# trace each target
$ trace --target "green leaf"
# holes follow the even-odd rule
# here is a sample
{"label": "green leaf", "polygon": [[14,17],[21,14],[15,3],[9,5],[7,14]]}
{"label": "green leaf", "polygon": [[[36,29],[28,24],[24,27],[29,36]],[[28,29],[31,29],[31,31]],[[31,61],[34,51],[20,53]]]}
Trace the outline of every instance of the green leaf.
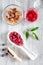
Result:
{"label": "green leaf", "polygon": [[37,34],[33,32],[31,33],[33,34],[35,39],[38,40],[39,40]]}
{"label": "green leaf", "polygon": [[29,36],[29,32],[27,31],[26,31],[26,38],[27,40]]}
{"label": "green leaf", "polygon": [[39,29],[39,27],[35,27],[31,29],[31,31],[35,31],[35,30]]}

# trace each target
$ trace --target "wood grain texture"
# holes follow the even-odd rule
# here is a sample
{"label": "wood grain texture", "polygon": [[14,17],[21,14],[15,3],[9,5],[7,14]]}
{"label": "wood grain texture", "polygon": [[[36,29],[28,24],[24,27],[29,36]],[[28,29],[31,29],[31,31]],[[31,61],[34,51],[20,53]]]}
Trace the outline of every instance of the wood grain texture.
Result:
{"label": "wood grain texture", "polygon": [[[17,31],[19,27],[19,31],[20,30],[24,29],[22,28],[26,26],[23,25],[25,25],[29,27],[39,26],[40,29],[37,31],[37,33],[39,37],[39,41],[37,41],[33,39],[30,37],[26,44],[27,46],[27,48],[29,48],[36,53],[39,53],[39,55],[37,59],[33,61],[32,61],[29,59],[28,58],[23,51],[15,47],[16,48],[12,48],[14,51],[15,49],[15,52],[24,60],[20,63],[21,62],[17,62],[13,59],[8,56],[6,57],[2,57],[4,58],[0,57],[0,65],[43,65],[43,8],[38,9],[40,10],[37,9],[37,10],[39,14],[39,19],[37,20],[38,21],[33,24],[28,24],[28,23],[24,21],[22,21],[26,23],[24,24],[21,23],[15,26],[12,26],[5,24],[3,20],[1,18],[0,21],[0,31],[1,29],[0,33],[1,31],[0,36],[0,43],[4,43],[3,42],[10,44],[9,43],[6,38],[6,35],[8,31],[13,30],[11,29],[15,30],[17,27]],[[20,7],[22,5],[23,8],[23,5],[19,2],[19,3],[15,0],[0,0],[0,4],[1,2],[0,7],[1,5],[0,10],[3,10],[5,7],[6,6],[10,4],[14,4],[15,3],[19,5]],[[20,1],[21,0],[17,0],[19,1]],[[1,16],[1,15],[0,14],[0,16]],[[14,28],[15,29],[13,29],[13,28]],[[37,50],[38,50],[38,51],[37,52]]]}

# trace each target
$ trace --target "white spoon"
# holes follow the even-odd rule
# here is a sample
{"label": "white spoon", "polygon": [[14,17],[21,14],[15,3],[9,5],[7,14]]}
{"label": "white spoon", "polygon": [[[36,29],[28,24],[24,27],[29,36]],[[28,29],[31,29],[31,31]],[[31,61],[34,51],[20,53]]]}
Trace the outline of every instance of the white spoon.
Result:
{"label": "white spoon", "polygon": [[[8,33],[7,37],[9,42],[13,45],[15,46],[22,49],[28,56],[31,60],[35,60],[37,58],[37,54],[36,54],[29,49],[27,50],[27,48],[25,47],[25,43],[23,42],[23,44],[20,46],[14,43],[9,39],[9,35],[11,32]],[[24,38],[21,36],[22,39]],[[12,31],[12,32],[15,32],[15,31]],[[20,35],[22,35],[19,33]],[[23,35],[23,34],[22,34]]]}

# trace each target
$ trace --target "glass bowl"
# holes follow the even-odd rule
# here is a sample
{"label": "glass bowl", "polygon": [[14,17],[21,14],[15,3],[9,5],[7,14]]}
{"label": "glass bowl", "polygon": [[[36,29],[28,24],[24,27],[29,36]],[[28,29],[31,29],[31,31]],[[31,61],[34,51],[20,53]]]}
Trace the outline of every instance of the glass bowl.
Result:
{"label": "glass bowl", "polygon": [[[23,11],[21,7],[20,9],[20,6],[13,4],[9,4],[11,5],[6,6],[3,11],[2,13],[2,17],[5,22],[11,25],[14,25],[20,23],[21,19],[22,21],[23,15]],[[18,10],[19,11],[20,11],[22,15],[21,18],[17,23],[13,24],[12,24],[6,20],[6,13],[10,8],[13,9],[13,8],[17,8]]]}

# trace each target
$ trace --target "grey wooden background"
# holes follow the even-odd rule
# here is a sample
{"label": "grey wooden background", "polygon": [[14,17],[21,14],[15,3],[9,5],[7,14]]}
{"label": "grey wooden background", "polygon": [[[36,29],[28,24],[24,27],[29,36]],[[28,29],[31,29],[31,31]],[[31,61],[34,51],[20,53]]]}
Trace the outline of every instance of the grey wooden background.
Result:
{"label": "grey wooden background", "polygon": [[[17,29],[19,28],[19,29],[23,29],[23,26],[25,28],[25,25],[29,27],[39,26],[39,30],[35,32],[38,34],[39,37],[39,41],[37,41],[33,39],[30,37],[29,40],[27,41],[27,47],[29,47],[32,51],[34,51],[35,53],[38,54],[38,58],[36,60],[33,61],[32,60],[28,59],[28,57],[24,54],[25,53],[17,48],[15,48],[15,52],[18,53],[19,56],[21,57],[23,60],[22,62],[18,62],[14,60],[8,56],[7,57],[4,57],[2,58],[2,57],[0,57],[0,65],[43,65],[43,8],[40,8],[36,10],[38,11],[39,17],[37,21],[31,24],[29,24],[25,22],[24,24],[24,21],[22,21],[23,22],[15,26],[11,26],[4,23],[4,21],[2,19],[1,15],[2,15],[2,11],[3,11],[3,9],[8,5],[10,4],[14,4],[15,3],[15,4],[18,4],[20,6],[25,9],[24,10],[28,9],[26,7],[28,7],[29,5],[28,6],[24,6],[26,4],[26,0],[17,0],[17,1],[16,0],[0,0],[0,44],[2,44],[2,43],[7,43],[8,42],[5,37],[6,37],[6,32],[8,32],[9,30],[12,30],[14,28],[14,29],[17,28]],[[30,7],[32,6],[32,1]],[[2,47],[0,46],[0,50]],[[29,2],[28,3],[30,3],[30,1],[28,0]],[[1,51],[0,54],[1,54]],[[20,1],[18,2],[18,1]],[[2,53],[3,53],[3,52]]]}

